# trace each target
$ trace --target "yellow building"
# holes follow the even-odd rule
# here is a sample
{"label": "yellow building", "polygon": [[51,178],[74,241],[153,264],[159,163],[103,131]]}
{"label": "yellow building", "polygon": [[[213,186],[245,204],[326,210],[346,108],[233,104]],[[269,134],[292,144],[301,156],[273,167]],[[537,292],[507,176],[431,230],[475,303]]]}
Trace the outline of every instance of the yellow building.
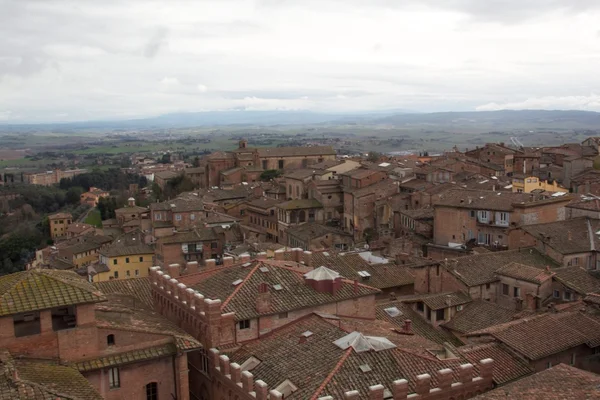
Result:
{"label": "yellow building", "polygon": [[86,266],[98,261],[101,248],[111,242],[112,239],[108,236],[96,235],[86,235],[79,238],[76,242],[60,248],[58,250],[58,257],[60,260],[68,262],[78,268]]}
{"label": "yellow building", "polygon": [[519,174],[514,174],[512,182],[512,191],[516,193],[530,193],[534,190],[541,190],[554,193],[559,192],[568,193],[568,189],[559,186],[556,180],[550,183],[537,177]]}
{"label": "yellow building", "polygon": [[154,250],[148,245],[144,243],[142,233],[137,230],[126,234],[118,238],[109,246],[100,251],[100,261],[99,265],[95,267],[95,274],[90,275],[90,281],[95,282],[107,281],[114,279],[124,279],[148,276],[149,268],[154,265]]}
{"label": "yellow building", "polygon": [[67,228],[72,222],[73,216],[69,213],[57,213],[48,216],[49,223],[50,233],[52,239],[56,239],[66,237],[67,233]]}

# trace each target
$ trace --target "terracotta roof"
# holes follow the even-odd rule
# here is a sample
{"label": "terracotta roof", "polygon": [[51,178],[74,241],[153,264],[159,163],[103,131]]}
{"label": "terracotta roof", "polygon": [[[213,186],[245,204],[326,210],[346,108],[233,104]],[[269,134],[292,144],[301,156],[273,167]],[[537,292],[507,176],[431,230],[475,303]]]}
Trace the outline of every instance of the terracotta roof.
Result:
{"label": "terracotta roof", "polygon": [[533,267],[545,268],[546,266],[555,267],[560,266],[556,262],[534,249],[523,248],[525,249],[509,250],[505,251],[484,253],[453,259],[441,264],[461,282],[470,287],[492,282],[497,281],[498,279],[495,272],[502,267],[512,262],[516,262]]}
{"label": "terracotta roof", "polygon": [[[222,269],[191,287],[211,299],[222,299],[222,312],[235,312],[236,320],[243,320],[255,318],[260,315],[269,315],[323,305],[337,302],[343,300],[378,294],[379,290],[372,287],[359,284],[355,294],[353,281],[343,280],[339,290],[335,294],[318,292],[304,283],[303,271],[289,267],[282,266],[277,263],[261,262],[255,261],[249,266],[245,267],[241,265]],[[263,283],[268,283],[271,301],[271,309],[266,312],[258,312],[256,306],[258,295],[258,286]],[[275,290],[274,285],[281,285],[281,290]],[[260,268],[265,269],[263,273]]]}
{"label": "terracotta roof", "polygon": [[17,399],[38,400],[99,400],[104,399],[94,388],[88,380],[75,369],[71,367],[57,364],[51,361],[30,360],[21,358],[14,360],[8,352],[4,350],[0,354],[0,400],[13,400]]}
{"label": "terracotta roof", "polygon": [[247,206],[254,207],[265,210],[276,206],[282,202],[279,200],[274,199],[270,198],[261,198],[247,202]]}
{"label": "terracotta roof", "polygon": [[562,364],[553,367],[504,386],[502,386],[473,398],[473,400],[561,400],[573,399],[590,400],[600,398],[600,375]]}
{"label": "terracotta roof", "polygon": [[345,189],[344,192],[351,193],[356,198],[368,195],[372,195],[377,193],[379,199],[379,193],[380,189],[383,190],[383,196],[388,196],[395,192],[398,192],[398,182],[390,179],[386,179],[362,188],[354,189]]}
{"label": "terracotta roof", "polygon": [[[325,266],[339,273],[343,277],[352,280],[358,280],[361,282],[380,289],[390,288],[414,284],[415,279],[409,268],[392,264],[371,265],[358,254],[354,253],[340,255],[336,255],[326,252],[312,252],[312,259],[313,266]],[[366,271],[371,275],[367,280],[363,280],[363,277],[358,274],[359,271]]]}
{"label": "terracotta roof", "polygon": [[319,175],[323,173],[323,171],[316,171],[315,169],[307,168],[305,169],[298,169],[289,171],[284,174],[284,177],[287,178],[299,180],[303,180],[307,178],[312,178],[314,174],[319,174]]}
{"label": "terracotta roof", "polygon": [[143,234],[137,230],[125,234],[117,238],[109,245],[100,250],[100,254],[109,257],[114,257],[130,255],[150,254],[154,255],[154,250],[149,245],[145,244]]}
{"label": "terracotta roof", "polygon": [[282,147],[262,148],[258,148],[259,157],[263,158],[266,157],[282,157],[305,156],[331,155],[335,155],[336,151],[330,146],[311,146],[309,147],[305,146],[303,147]]}
{"label": "terracotta roof", "polygon": [[211,241],[219,239],[212,228],[194,228],[193,230],[186,232],[178,232],[173,235],[159,238],[156,242],[164,244],[183,243],[188,243],[204,241]]}
{"label": "terracotta roof", "polygon": [[293,200],[287,201],[286,202],[278,204],[277,207],[286,210],[304,209],[311,208],[323,208],[322,204],[317,200],[313,199],[297,199]]}
{"label": "terracotta roof", "polygon": [[502,385],[531,374],[535,371],[523,360],[503,345],[499,343],[486,343],[482,344],[475,344],[456,348],[456,352],[462,355],[474,365],[482,359],[490,358],[494,360],[493,375],[493,380],[496,385]]}
{"label": "terracotta roof", "polygon": [[569,254],[587,252],[596,250],[600,250],[600,235],[596,234],[600,229],[600,220],[591,219],[583,217],[562,221],[553,222],[544,224],[530,225],[523,226],[521,229],[561,254]]}
{"label": "terracotta roof", "polygon": [[72,233],[79,234],[82,232],[87,231],[85,230],[95,229],[95,227],[89,224],[83,223],[73,223],[68,226],[67,231]]}
{"label": "terracotta roof", "polygon": [[441,195],[436,207],[439,206],[486,210],[503,211],[512,211],[515,205],[528,205],[550,203],[560,200],[568,200],[568,196],[563,196],[562,198],[544,197],[523,193],[485,191],[475,190],[458,189],[456,190],[450,190]]}
{"label": "terracotta roof", "polygon": [[124,365],[134,363],[139,363],[153,359],[171,356],[177,353],[177,349],[174,343],[166,343],[168,344],[159,345],[154,347],[135,350],[117,354],[104,356],[93,359],[81,361],[74,364],[79,371],[84,372]]}
{"label": "terracotta roof", "polygon": [[153,203],[149,206],[151,210],[156,210],[177,212],[200,211],[204,211],[204,204],[201,198],[194,196],[195,197],[177,198],[172,200],[166,201],[159,203]]}
{"label": "terracotta roof", "polygon": [[119,214],[124,213],[132,213],[130,212],[137,213],[144,213],[149,211],[147,208],[138,206],[137,205],[131,206],[126,206],[122,207],[115,210],[115,213]]}
{"label": "terracotta roof", "polygon": [[577,311],[568,312],[545,314],[513,321],[470,333],[466,336],[474,336],[489,335],[531,360],[536,360],[585,344],[591,347],[600,346],[600,321],[592,316]]}
{"label": "terracotta roof", "polygon": [[600,211],[600,200],[596,199],[592,199],[594,200],[586,200],[574,201],[564,207],[572,208],[581,209],[585,210]]}
{"label": "terracotta roof", "polygon": [[[357,352],[351,347],[344,350],[332,343],[350,333],[342,327],[347,321],[328,320],[313,314],[285,326],[260,339],[245,343],[238,349],[228,352],[231,361],[241,365],[252,356],[261,361],[251,371],[255,378],[263,380],[273,389],[287,379],[299,389],[285,398],[288,399],[315,399],[322,396],[330,395],[337,399],[344,398],[344,392],[350,390],[358,390],[364,399],[370,385],[381,384],[391,390],[393,381],[402,378],[409,379],[409,392],[414,392],[417,375],[427,373],[432,375],[433,386],[437,384],[436,372],[441,369],[453,368],[455,382],[458,367],[465,359],[458,358],[441,360],[421,348],[423,342],[415,342],[415,338],[408,335],[401,335],[391,331],[385,336],[395,344],[396,348],[378,351]],[[366,322],[362,335],[382,335],[377,327],[373,331]],[[303,339],[303,334],[308,331],[312,333]],[[368,367],[367,373],[362,371]]]}
{"label": "terracotta roof", "polygon": [[403,210],[399,210],[400,213],[405,215],[413,219],[418,220],[429,220],[429,219],[433,220],[434,216],[434,209],[432,208],[423,208],[421,209]]}
{"label": "terracotta roof", "polygon": [[417,302],[422,302],[432,310],[437,310],[466,304],[471,302],[472,300],[468,295],[462,292],[442,292],[444,293],[439,293],[419,295],[411,296],[411,299],[404,301],[410,303]]}
{"label": "terracotta roof", "polygon": [[53,220],[54,219],[72,219],[72,215],[69,213],[54,213],[56,214],[49,215],[48,218],[49,219]]}
{"label": "terracotta roof", "polygon": [[165,171],[157,172],[154,174],[155,178],[159,178],[165,180],[173,179],[179,176],[180,173],[175,171],[170,171],[169,170]]}
{"label": "terracotta roof", "polygon": [[304,224],[290,227],[286,230],[286,234],[302,240],[307,241],[321,237],[329,234],[336,235],[347,236],[351,237],[351,235],[338,228],[330,227],[314,222]]}
{"label": "terracotta roof", "polygon": [[506,309],[488,301],[480,300],[476,300],[464,306],[463,310],[456,313],[450,321],[444,324],[445,328],[462,333],[467,333],[487,328],[499,324],[511,321],[517,314],[515,311]]}
{"label": "terracotta roof", "polygon": [[570,289],[575,291],[580,294],[588,294],[600,291],[600,279],[596,276],[589,273],[584,268],[576,266],[572,266],[570,267],[558,268],[552,271],[555,272],[554,279],[562,283]]}
{"label": "terracotta roof", "polygon": [[0,316],[15,314],[71,305],[104,301],[107,298],[92,285],[74,272],[70,271],[50,270],[31,269],[26,271],[0,276]]}
{"label": "terracotta roof", "polygon": [[149,307],[153,307],[154,303],[152,297],[150,285],[150,281],[148,277],[139,277],[141,278],[117,279],[94,283],[94,286],[99,290],[105,294],[121,294],[134,296]]}
{"label": "terracotta roof", "polygon": [[[430,324],[417,312],[409,305],[399,300],[383,303],[376,304],[376,319],[386,321],[401,329],[403,328],[405,319],[410,319],[412,323],[412,331],[416,334],[433,342],[439,344],[450,343],[458,346],[463,345],[461,341],[447,331],[435,327]],[[393,317],[385,310],[393,307],[397,308],[401,313],[397,316]]]}
{"label": "terracotta roof", "polygon": [[187,351],[200,348],[200,343],[192,336],[162,315],[138,300],[135,296],[120,294],[108,294],[108,302],[97,305],[95,314],[97,326],[101,328],[154,334],[159,335],[169,336],[173,338],[173,342],[179,351]]}
{"label": "terracotta roof", "polygon": [[525,281],[540,285],[542,283],[552,278],[553,273],[548,270],[532,267],[516,262],[512,262],[496,270],[496,274],[509,277],[516,279]]}

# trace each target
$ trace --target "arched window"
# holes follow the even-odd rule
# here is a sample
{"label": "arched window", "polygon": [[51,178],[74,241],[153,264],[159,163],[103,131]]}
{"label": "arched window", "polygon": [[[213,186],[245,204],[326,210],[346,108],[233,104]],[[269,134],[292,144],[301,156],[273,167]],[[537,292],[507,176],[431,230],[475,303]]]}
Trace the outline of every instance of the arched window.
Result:
{"label": "arched window", "polygon": [[109,334],[107,337],[107,345],[110,346],[115,345],[115,339],[114,334]]}
{"label": "arched window", "polygon": [[151,382],[146,385],[146,399],[149,400],[158,400],[158,392],[157,383],[155,382]]}
{"label": "arched window", "polygon": [[299,213],[299,222],[305,222],[306,220],[306,214],[304,210],[301,210]]}

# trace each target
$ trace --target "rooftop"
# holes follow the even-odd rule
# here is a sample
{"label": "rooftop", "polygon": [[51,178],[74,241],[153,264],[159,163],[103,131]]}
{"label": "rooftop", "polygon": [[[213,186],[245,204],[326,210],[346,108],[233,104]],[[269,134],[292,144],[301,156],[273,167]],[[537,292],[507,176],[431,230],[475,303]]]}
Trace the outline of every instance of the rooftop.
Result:
{"label": "rooftop", "polygon": [[149,307],[153,307],[154,303],[151,292],[149,277],[140,277],[142,278],[117,279],[94,283],[94,286],[104,294],[117,294],[134,296],[147,306]]}
{"label": "rooftop", "polygon": [[263,158],[266,157],[283,157],[306,156],[331,155],[336,155],[336,151],[330,146],[306,146],[302,147],[286,147],[258,148],[259,157]]}
{"label": "rooftop", "polygon": [[318,200],[314,199],[293,199],[295,200],[290,200],[283,203],[278,204],[277,207],[286,210],[302,209],[315,208],[322,208],[322,204]]}
{"label": "rooftop", "polygon": [[26,271],[0,276],[0,316],[10,315],[19,313],[35,311],[84,303],[91,303],[105,301],[106,297],[92,285],[74,272],[48,269],[31,269]]}
{"label": "rooftop", "polygon": [[178,232],[173,235],[160,238],[156,241],[163,244],[184,243],[190,243],[204,241],[211,241],[219,239],[212,228],[194,228],[193,230],[185,232]]}
{"label": "rooftop", "polygon": [[538,285],[552,278],[554,274],[548,270],[538,268],[529,266],[516,262],[512,262],[497,270],[495,274],[505,276],[524,281],[530,282]]}
{"label": "rooftop", "polygon": [[154,211],[168,211],[177,212],[200,211],[204,211],[204,204],[201,198],[194,196],[192,197],[179,197],[175,199],[158,203],[152,203],[149,208]]}
{"label": "rooftop", "polygon": [[457,312],[451,320],[443,325],[446,328],[461,333],[467,333],[487,328],[496,325],[511,321],[517,314],[515,311],[506,309],[488,301],[480,300],[475,300],[470,303],[465,305],[462,311]]}
{"label": "rooftop", "polygon": [[569,254],[593,251],[600,248],[600,220],[590,219],[584,217],[542,224],[523,226],[521,229],[561,254]]}
{"label": "rooftop", "polygon": [[504,211],[512,211],[515,205],[524,205],[550,203],[570,200],[569,196],[563,196],[558,198],[539,196],[524,193],[502,192],[459,189],[455,190],[450,190],[442,194],[436,206],[443,206],[472,209]]}
{"label": "rooftop", "polygon": [[291,227],[286,230],[286,234],[289,236],[292,236],[301,240],[307,241],[315,239],[330,234],[335,234],[345,236],[352,236],[339,229],[332,227],[330,227],[314,222],[296,226]]}
{"label": "rooftop", "polygon": [[154,254],[154,249],[148,245],[144,243],[144,236],[139,230],[124,234],[117,238],[108,246],[100,250],[101,254],[108,257],[113,257],[144,254]]}
{"label": "rooftop", "polygon": [[600,398],[600,375],[585,371],[564,364],[560,364],[519,380],[497,388],[473,398],[473,400],[520,400],[524,399],[533,400],[554,400],[577,399],[595,399]]}
{"label": "rooftop", "polygon": [[56,213],[48,216],[48,219],[52,220],[57,219],[72,219],[72,215],[69,213]]}
{"label": "rooftop", "polygon": [[412,298],[405,301],[410,303],[415,302],[423,302],[429,308],[432,310],[437,310],[466,304],[471,302],[472,300],[468,295],[462,292],[446,292],[442,293],[426,294],[412,296]]}

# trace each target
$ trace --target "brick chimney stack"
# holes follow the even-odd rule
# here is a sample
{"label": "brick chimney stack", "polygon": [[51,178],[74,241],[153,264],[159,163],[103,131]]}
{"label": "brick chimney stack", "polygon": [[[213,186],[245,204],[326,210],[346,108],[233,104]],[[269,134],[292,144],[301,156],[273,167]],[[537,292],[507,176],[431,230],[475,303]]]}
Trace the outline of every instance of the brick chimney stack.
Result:
{"label": "brick chimney stack", "polygon": [[406,333],[412,333],[412,321],[409,319],[407,319],[403,321],[403,331]]}
{"label": "brick chimney stack", "polygon": [[268,313],[271,309],[271,294],[269,290],[269,287],[267,283],[261,283],[258,287],[258,294],[256,302],[256,311],[259,313]]}

